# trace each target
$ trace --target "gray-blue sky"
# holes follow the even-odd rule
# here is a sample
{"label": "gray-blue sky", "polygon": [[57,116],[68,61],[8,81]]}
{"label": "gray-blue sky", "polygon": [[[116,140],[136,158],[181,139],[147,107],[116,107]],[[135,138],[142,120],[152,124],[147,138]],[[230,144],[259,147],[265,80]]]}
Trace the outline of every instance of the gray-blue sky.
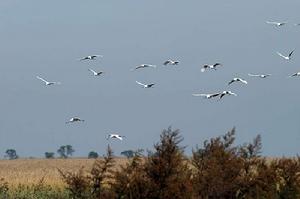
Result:
{"label": "gray-blue sky", "polygon": [[[0,2],[0,55],[0,88],[1,92],[0,105],[0,152],[4,152],[8,148],[15,148],[20,156],[42,156],[45,151],[55,151],[60,145],[67,144],[73,145],[78,156],[85,156],[91,149],[103,153],[107,145],[106,133],[116,131],[128,137],[124,142],[111,142],[117,154],[125,149],[150,148],[158,140],[161,130],[171,125],[181,130],[188,151],[197,144],[201,144],[206,139],[222,134],[236,125],[238,143],[249,141],[258,134],[262,134],[264,155],[296,155],[299,151],[300,128],[299,117],[299,79],[288,79],[287,75],[299,70],[300,50],[298,53],[300,28],[292,25],[300,21],[299,10],[300,2],[296,0],[278,1],[265,0],[241,1],[236,0],[220,1],[179,0],[71,1],[4,0]],[[229,89],[239,94],[237,97],[227,97],[218,102],[194,97],[190,94],[197,92],[211,92]],[[148,63],[161,66],[162,62],[169,58],[181,60],[179,67],[162,67],[131,72],[130,69],[139,64]],[[199,68],[206,63],[213,63],[217,61],[225,64],[220,70],[201,73]],[[99,61],[85,62],[78,62],[77,59],[88,54],[103,54],[104,58]],[[62,81],[60,86],[46,87],[35,78],[36,74],[52,81]],[[294,58],[288,63],[275,54],[276,50],[286,53],[295,48]],[[234,76],[239,76],[248,80],[249,84],[227,86],[227,82]],[[248,73],[272,73],[272,77],[264,80],[246,77]],[[290,21],[288,25],[278,28],[265,24],[266,20]],[[143,89],[135,84],[136,80],[156,83],[155,89]],[[79,116],[87,122],[67,126],[64,122],[73,116]],[[99,78],[93,77],[87,68],[106,71],[105,75]]]}

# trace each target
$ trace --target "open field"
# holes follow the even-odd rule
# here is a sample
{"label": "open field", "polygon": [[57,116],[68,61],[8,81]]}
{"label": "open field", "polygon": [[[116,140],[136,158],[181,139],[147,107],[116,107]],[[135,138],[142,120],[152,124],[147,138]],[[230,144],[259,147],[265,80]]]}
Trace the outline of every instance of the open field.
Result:
{"label": "open field", "polygon": [[[25,184],[27,185],[31,184],[35,184],[44,177],[44,182],[49,185],[54,186],[62,186],[63,184],[59,174],[58,169],[65,171],[77,171],[83,167],[86,171],[90,170],[95,160],[96,159],[78,158],[71,158],[69,159],[28,159],[6,160],[0,160],[0,178],[4,178],[8,182],[10,186],[21,184]],[[116,165],[126,164],[126,158],[116,158]]]}
{"label": "open field", "polygon": [[[14,186],[19,184],[23,184],[28,185],[38,183],[44,176],[44,183],[53,186],[62,186],[63,184],[61,177],[58,171],[58,169],[71,172],[75,172],[82,168],[86,171],[89,171],[92,167],[95,159],[80,158],[71,158],[67,159],[28,159],[6,160],[0,160],[0,179],[3,178],[8,182],[10,186]],[[122,158],[118,157],[120,158],[115,158],[116,167],[123,165],[127,162],[127,158]],[[268,162],[269,161],[276,158],[267,158]]]}

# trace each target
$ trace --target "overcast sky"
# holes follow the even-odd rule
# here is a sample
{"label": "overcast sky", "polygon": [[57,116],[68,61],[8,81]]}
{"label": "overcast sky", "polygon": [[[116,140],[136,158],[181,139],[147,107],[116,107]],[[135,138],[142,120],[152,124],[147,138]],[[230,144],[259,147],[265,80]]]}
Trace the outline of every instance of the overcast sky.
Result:
{"label": "overcast sky", "polygon": [[[300,105],[299,78],[286,78],[291,74],[300,70],[300,26],[292,25],[300,22],[299,10],[300,0],[275,1],[271,0],[252,0],[248,1],[232,0],[223,1],[217,0],[206,1],[198,0],[121,0],[49,1],[27,0],[1,0],[0,5],[0,92],[0,156],[4,155],[6,149],[14,148],[21,157],[31,156],[40,157],[47,151],[55,151],[62,145],[69,144],[74,147],[76,156],[86,156],[92,149],[103,155],[108,142],[105,138],[108,133],[117,132],[127,137],[124,141],[112,141],[111,144],[117,156],[123,150],[140,148],[151,149],[154,143],[158,141],[160,132],[171,125],[175,129],[179,128],[184,139],[182,144],[187,146],[187,154],[198,144],[201,145],[205,139],[224,134],[228,130],[235,126],[237,131],[237,144],[251,141],[257,134],[261,134],[263,143],[263,154],[268,156],[295,155],[300,152]],[[202,92],[208,93],[229,90],[238,93],[237,97],[229,96],[220,101],[193,97],[192,93]],[[202,64],[220,62],[224,65],[216,71],[200,72]],[[103,54],[104,58],[94,61],[79,62],[78,58],[90,54]],[[37,74],[51,81],[60,81],[62,85],[46,86],[36,78]],[[286,54],[296,48],[293,58],[288,62],[276,55],[276,50]],[[248,85],[235,84],[227,86],[228,81],[237,76],[248,80]],[[131,68],[144,63],[158,65],[155,69],[150,68],[132,72]],[[272,73],[269,79],[249,78],[247,73]],[[168,59],[180,60],[180,65],[176,66],[163,67],[162,63]],[[78,116],[86,122],[66,125],[65,122],[73,116]],[[156,83],[153,89],[144,89],[135,83],[136,80],[147,83]],[[265,23],[269,21],[289,21],[287,25],[279,28]],[[87,68],[106,71],[103,76],[94,77]]]}

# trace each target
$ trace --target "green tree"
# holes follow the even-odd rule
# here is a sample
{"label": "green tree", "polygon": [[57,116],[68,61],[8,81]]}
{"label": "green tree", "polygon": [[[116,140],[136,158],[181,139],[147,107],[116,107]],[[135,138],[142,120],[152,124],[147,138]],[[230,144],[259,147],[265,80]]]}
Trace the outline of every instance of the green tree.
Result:
{"label": "green tree", "polygon": [[50,159],[54,158],[55,153],[53,152],[45,152],[45,158]]}
{"label": "green tree", "polygon": [[71,145],[62,145],[57,151],[57,152],[61,158],[69,158],[67,157],[72,156],[75,151]]}
{"label": "green tree", "polygon": [[11,160],[19,158],[18,157],[18,156],[15,149],[8,149],[7,148],[5,157],[7,157]]}
{"label": "green tree", "polygon": [[60,146],[60,147],[57,151],[57,152],[61,158],[67,158],[68,157],[66,153],[66,146],[62,145],[64,146]]}
{"label": "green tree", "polygon": [[93,158],[98,158],[99,156],[97,152],[93,151],[91,151],[90,153],[89,151],[88,158],[92,159]]}
{"label": "green tree", "polygon": [[126,151],[122,151],[120,154],[128,158],[132,158],[134,155],[134,151],[132,150],[124,150]]}
{"label": "green tree", "polygon": [[72,156],[75,151],[71,145],[67,145],[65,146],[66,148],[66,152],[67,156]]}

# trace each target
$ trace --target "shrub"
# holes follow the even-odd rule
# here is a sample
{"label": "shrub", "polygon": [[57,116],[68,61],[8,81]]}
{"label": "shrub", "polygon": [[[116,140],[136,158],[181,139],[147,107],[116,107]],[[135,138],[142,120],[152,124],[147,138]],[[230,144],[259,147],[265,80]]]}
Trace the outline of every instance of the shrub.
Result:
{"label": "shrub", "polygon": [[128,199],[142,199],[147,198],[148,194],[149,195],[147,187],[150,187],[149,182],[146,177],[146,173],[144,168],[143,159],[144,158],[141,153],[142,151],[139,150],[135,152],[134,151],[132,159],[128,159],[128,163],[120,168],[115,174],[115,178],[114,176],[115,181],[112,188],[115,193],[117,198]]}
{"label": "shrub", "polygon": [[214,138],[209,141],[205,141],[203,148],[197,148],[193,152],[192,163],[195,168],[195,172],[193,176],[193,183],[194,187],[195,195],[200,198],[234,198],[239,188],[236,186],[240,173],[242,166],[242,162],[237,153],[237,148],[232,146],[234,142],[235,138],[235,128],[228,132],[228,133],[221,137]]}
{"label": "shrub", "polygon": [[179,134],[179,130],[173,131],[170,126],[168,129],[164,129],[160,136],[160,142],[154,145],[154,152],[149,154],[146,160],[145,165],[145,169],[146,177],[149,182],[148,192],[149,194],[147,198],[166,199],[174,199],[178,198],[182,199],[191,197],[192,189],[190,181],[190,175],[191,173],[189,168],[187,159],[184,156],[184,147],[179,146],[183,139]]}
{"label": "shrub", "polygon": [[66,188],[69,193],[70,197],[74,199],[86,199],[90,198],[90,193],[88,177],[84,174],[83,169],[82,167],[78,172],[67,172],[69,171],[64,172],[64,171],[58,169],[59,172],[62,177],[63,181],[65,182],[67,186]]}

